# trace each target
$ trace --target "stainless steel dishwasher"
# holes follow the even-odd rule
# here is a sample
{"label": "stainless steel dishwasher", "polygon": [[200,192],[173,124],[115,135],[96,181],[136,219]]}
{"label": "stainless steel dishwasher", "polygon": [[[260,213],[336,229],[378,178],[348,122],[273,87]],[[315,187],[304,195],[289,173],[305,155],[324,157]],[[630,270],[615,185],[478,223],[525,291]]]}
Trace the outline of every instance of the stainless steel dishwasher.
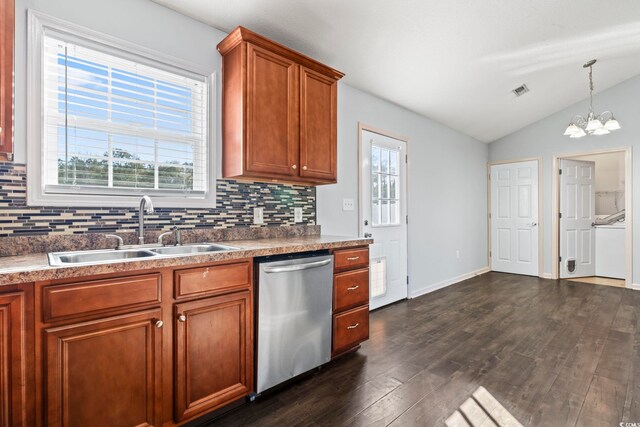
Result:
{"label": "stainless steel dishwasher", "polygon": [[325,252],[284,258],[270,258],[258,260],[258,266],[257,381],[256,391],[259,393],[298,375],[328,362],[331,356],[332,300],[333,276],[333,256]]}

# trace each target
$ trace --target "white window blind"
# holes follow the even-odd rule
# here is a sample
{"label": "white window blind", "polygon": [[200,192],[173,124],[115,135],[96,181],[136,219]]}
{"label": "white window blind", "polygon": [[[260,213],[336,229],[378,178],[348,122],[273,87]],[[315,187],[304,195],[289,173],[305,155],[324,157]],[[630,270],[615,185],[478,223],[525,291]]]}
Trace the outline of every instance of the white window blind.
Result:
{"label": "white window blind", "polygon": [[207,120],[208,92],[207,79],[172,70],[163,63],[155,67],[147,59],[138,61],[129,51],[120,56],[108,48],[100,49],[100,45],[82,44],[53,34],[44,34],[42,63],[43,91],[43,181],[45,193],[70,193],[131,195],[137,193],[173,196],[201,197],[208,191]]}

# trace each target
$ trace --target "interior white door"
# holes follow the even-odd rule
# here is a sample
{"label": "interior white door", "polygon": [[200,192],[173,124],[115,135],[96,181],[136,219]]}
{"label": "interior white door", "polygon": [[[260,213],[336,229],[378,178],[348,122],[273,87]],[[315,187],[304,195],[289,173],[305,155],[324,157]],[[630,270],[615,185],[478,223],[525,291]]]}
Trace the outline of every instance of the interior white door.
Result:
{"label": "interior white door", "polygon": [[490,172],[491,204],[490,212],[491,234],[491,269],[495,271],[537,276],[539,272],[538,245],[538,162],[534,160],[506,164],[492,165]]}
{"label": "interior white door", "polygon": [[370,309],[374,309],[408,297],[407,228],[406,211],[407,201],[406,161],[407,150],[406,142],[364,130],[361,136],[361,166],[360,181],[361,207],[360,214],[361,234],[374,238],[374,242],[370,247]]}
{"label": "interior white door", "polygon": [[561,159],[560,164],[561,173],[560,178],[560,278],[595,276],[595,162],[566,159]]}

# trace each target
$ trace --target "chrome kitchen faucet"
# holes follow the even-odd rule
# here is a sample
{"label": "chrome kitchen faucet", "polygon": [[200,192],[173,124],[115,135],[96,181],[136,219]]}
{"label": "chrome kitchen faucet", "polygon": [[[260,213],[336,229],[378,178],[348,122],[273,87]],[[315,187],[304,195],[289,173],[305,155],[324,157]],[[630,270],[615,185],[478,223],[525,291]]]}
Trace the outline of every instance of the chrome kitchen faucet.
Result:
{"label": "chrome kitchen faucet", "polygon": [[149,196],[144,195],[140,201],[139,212],[139,232],[138,243],[142,246],[144,243],[144,215],[145,211],[150,214],[154,212],[153,204]]}

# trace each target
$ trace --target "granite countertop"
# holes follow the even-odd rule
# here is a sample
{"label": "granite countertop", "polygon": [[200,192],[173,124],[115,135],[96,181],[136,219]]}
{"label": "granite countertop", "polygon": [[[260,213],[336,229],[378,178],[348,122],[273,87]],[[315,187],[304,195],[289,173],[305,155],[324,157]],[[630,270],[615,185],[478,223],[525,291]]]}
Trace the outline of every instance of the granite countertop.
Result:
{"label": "granite countertop", "polygon": [[0,285],[6,285],[87,276],[92,275],[160,268],[245,258],[329,249],[345,248],[366,245],[373,243],[373,239],[343,237],[326,235],[313,235],[308,236],[226,241],[219,243],[240,248],[240,250],[182,255],[156,257],[91,265],[54,267],[49,265],[48,258],[46,253],[4,257],[0,257]]}

